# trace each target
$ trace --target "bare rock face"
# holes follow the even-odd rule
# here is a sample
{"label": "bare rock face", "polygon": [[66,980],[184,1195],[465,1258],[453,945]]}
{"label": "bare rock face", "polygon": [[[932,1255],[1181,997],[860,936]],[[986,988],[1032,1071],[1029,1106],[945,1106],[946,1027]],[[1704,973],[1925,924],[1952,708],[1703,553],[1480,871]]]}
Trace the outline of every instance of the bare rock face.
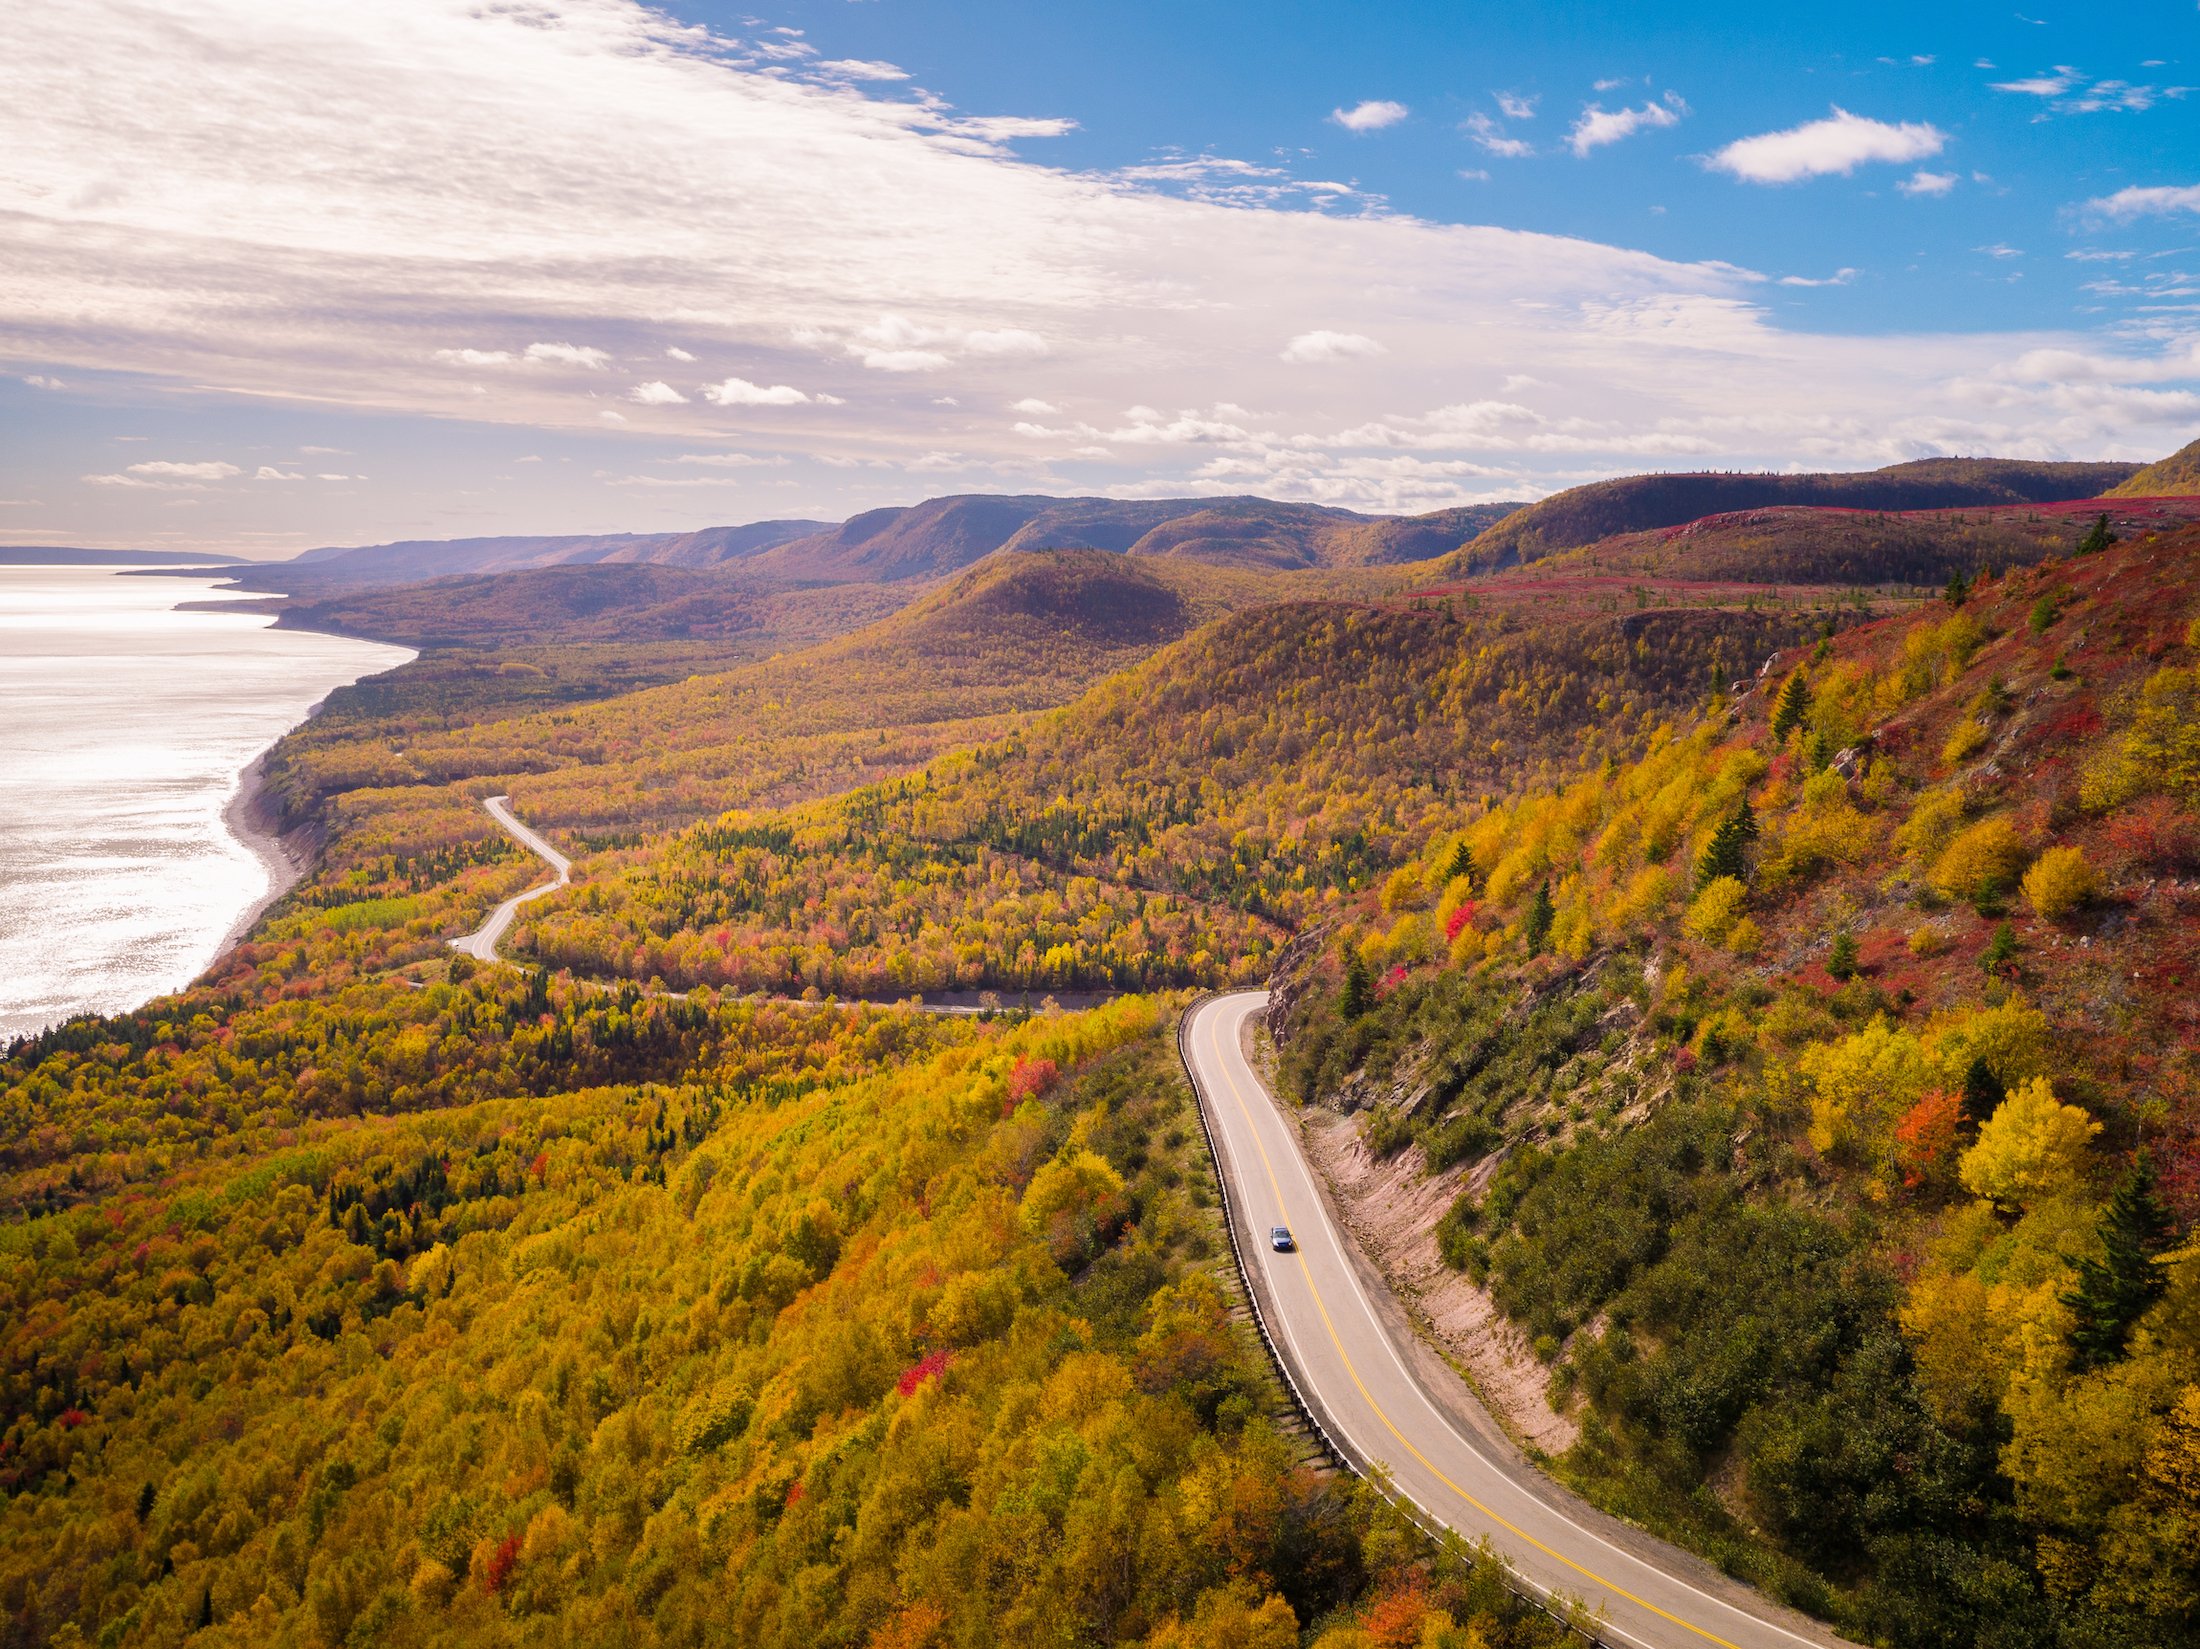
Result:
{"label": "bare rock face", "polygon": [[1265,1013],[1265,1028],[1278,1049],[1282,1048],[1293,1011],[1312,981],[1313,969],[1333,938],[1335,923],[1313,925],[1293,937],[1279,954],[1269,982],[1270,1000]]}

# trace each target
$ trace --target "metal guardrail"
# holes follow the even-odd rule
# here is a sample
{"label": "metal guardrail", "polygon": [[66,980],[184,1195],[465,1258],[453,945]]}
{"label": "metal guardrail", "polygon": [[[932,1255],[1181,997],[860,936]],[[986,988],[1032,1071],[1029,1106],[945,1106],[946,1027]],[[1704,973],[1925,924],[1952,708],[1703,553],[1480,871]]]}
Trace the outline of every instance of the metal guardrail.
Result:
{"label": "metal guardrail", "polygon": [[[1299,1385],[1267,1320],[1238,1233],[1230,1187],[1209,1110],[1209,1098],[1188,1046],[1189,1025],[1200,1008],[1217,997],[1215,992],[1201,992],[1188,1002],[1178,1020],[1176,1038],[1180,1059],[1193,1090],[1202,1133],[1212,1160],[1226,1238],[1258,1336],[1292,1404],[1324,1452],[1336,1465],[1368,1483],[1437,1545],[1465,1537],[1433,1517],[1390,1483],[1386,1475],[1342,1445]],[[1520,1575],[1502,1557],[1483,1547],[1508,1590],[1592,1649],[1620,1649]]]}

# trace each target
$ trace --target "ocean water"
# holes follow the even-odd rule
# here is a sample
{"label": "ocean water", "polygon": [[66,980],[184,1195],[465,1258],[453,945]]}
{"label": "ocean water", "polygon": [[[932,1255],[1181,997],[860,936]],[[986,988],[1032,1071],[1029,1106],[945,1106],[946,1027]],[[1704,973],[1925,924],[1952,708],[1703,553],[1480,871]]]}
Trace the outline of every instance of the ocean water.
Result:
{"label": "ocean water", "polygon": [[410,658],[406,649],[274,627],[262,615],[179,612],[180,604],[225,597],[214,579],[124,576],[110,568],[0,566],[0,1044],[83,1011],[119,1012],[186,984],[212,961],[235,922],[270,890],[268,867],[223,821],[244,769],[333,689]]}

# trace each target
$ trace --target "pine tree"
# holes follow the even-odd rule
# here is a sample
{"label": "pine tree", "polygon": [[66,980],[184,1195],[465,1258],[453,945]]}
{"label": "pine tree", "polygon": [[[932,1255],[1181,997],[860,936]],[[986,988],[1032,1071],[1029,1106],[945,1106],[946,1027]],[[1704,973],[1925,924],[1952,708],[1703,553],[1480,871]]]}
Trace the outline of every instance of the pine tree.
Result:
{"label": "pine tree", "polygon": [[202,1600],[197,1616],[195,1629],[202,1630],[211,1628],[214,1624],[214,1613],[210,1588],[202,1593]]}
{"label": "pine tree", "polygon": [[1967,1135],[1973,1135],[1994,1113],[2006,1097],[2006,1088],[1983,1058],[1973,1058],[1964,1078],[1959,1115],[1960,1128]]}
{"label": "pine tree", "polygon": [[2093,554],[2104,550],[2117,540],[2109,528],[2109,516],[2102,512],[2076,548],[2078,554]]}
{"label": "pine tree", "polygon": [[1699,858],[1696,870],[1696,880],[1699,887],[1721,877],[1730,877],[1739,881],[1747,881],[1746,848],[1759,834],[1751,805],[1745,797],[1736,812],[1718,825]]}
{"label": "pine tree", "polygon": [[2070,1339],[2080,1370],[2100,1367],[2123,1358],[2133,1324],[2165,1293],[2169,1278],[2153,1258],[2167,1246],[2171,1231],[2170,1215],[2155,1193],[2156,1178],[2150,1156],[2143,1150],[2104,1210],[2097,1228],[2104,1256],[2077,1259],[2077,1287],[2060,1298],[2077,1316]]}
{"label": "pine tree", "polygon": [[1952,574],[1943,591],[1943,600],[1951,607],[1961,607],[1970,594],[1970,584],[1959,570]]}
{"label": "pine tree", "polygon": [[1531,955],[1539,953],[1550,932],[1555,916],[1555,911],[1547,878],[1538,885],[1523,922],[1523,933]]}
{"label": "pine tree", "polygon": [[1372,988],[1366,964],[1356,948],[1349,948],[1346,955],[1344,981],[1338,1009],[1346,1019],[1355,1019],[1365,1014],[1372,1004]]}
{"label": "pine tree", "polygon": [[1802,668],[1798,667],[1783,684],[1775,704],[1771,729],[1775,740],[1784,741],[1791,732],[1804,724],[1811,706],[1811,694]]}
{"label": "pine tree", "polygon": [[1828,974],[1838,982],[1846,982],[1858,973],[1858,946],[1852,934],[1845,931],[1836,935],[1831,944],[1826,965]]}
{"label": "pine tree", "polygon": [[1455,847],[1446,874],[1446,882],[1470,876],[1473,866],[1472,852],[1468,843],[1463,840]]}
{"label": "pine tree", "polygon": [[1981,957],[1981,967],[1990,976],[1997,976],[2009,969],[2017,953],[2018,947],[2012,923],[2005,920],[1998,925]]}

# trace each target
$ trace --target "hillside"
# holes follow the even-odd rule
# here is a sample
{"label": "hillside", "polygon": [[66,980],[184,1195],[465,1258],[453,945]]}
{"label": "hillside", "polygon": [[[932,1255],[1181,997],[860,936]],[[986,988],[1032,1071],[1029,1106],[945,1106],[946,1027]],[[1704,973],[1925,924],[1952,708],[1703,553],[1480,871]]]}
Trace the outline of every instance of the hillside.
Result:
{"label": "hillside", "polygon": [[2146,466],[2107,492],[2106,496],[2139,498],[2200,495],[2200,441],[2195,441],[2171,456]]}
{"label": "hillside", "polygon": [[1680,525],[1717,514],[1803,504],[1882,512],[2052,503],[2094,496],[2132,475],[2135,465],[2095,463],[2056,463],[1992,459],[1931,459],[1903,463],[1868,472],[1817,474],[1672,473],[1625,477],[1570,489],[1514,512],[1461,549],[1445,570],[1456,573],[1486,572],[1617,535]]}
{"label": "hillside", "polygon": [[549,566],[641,563],[699,567],[739,560],[790,539],[819,530],[826,524],[808,521],[772,521],[684,533],[490,537],[473,539],[400,541],[380,545],[314,548],[288,561],[242,563],[225,569],[243,589],[323,596],[470,574],[483,575]]}
{"label": "hillside", "polygon": [[1355,1220],[1468,1362],[1501,1368],[1517,1417],[1576,1436],[1557,1469],[1582,1491],[1871,1641],[2160,1646],[2199,1642],[2200,1272],[2189,1237],[2200,1208],[2200,949],[2200,528],[2188,526],[1952,588],[1946,601],[1781,654],[1756,685],[1655,739],[1647,754],[1499,804],[1459,808],[1396,872],[1290,957],[1272,1016],[1287,1084],[1314,1110],[1312,1128]]}
{"label": "hillside", "polygon": [[867,512],[832,530],[788,543],[756,558],[757,569],[790,579],[884,582],[926,578],[957,570],[997,549],[1090,548],[1273,568],[1362,565],[1419,559],[1455,545],[1505,508],[1487,505],[1408,518],[1371,517],[1340,509],[1248,498],[1136,501],[976,495],[932,499],[914,507]]}
{"label": "hillside", "polygon": [[1682,525],[1616,535],[1469,582],[1456,576],[1425,586],[1499,601],[1527,589],[1593,581],[1628,587],[1641,580],[1715,588],[1793,584],[1837,588],[1904,588],[1921,593],[1938,592],[1950,578],[2033,564],[2070,553],[2105,516],[2109,532],[2125,538],[2167,531],[2200,519],[2200,499],[2087,499],[2070,502],[1899,512],[1791,505],[1737,511],[1694,519]]}
{"label": "hillside", "polygon": [[741,643],[743,652],[800,648],[876,620],[905,604],[911,592],[873,586],[788,590],[747,577],[739,567],[697,569],[662,563],[625,564],[571,563],[522,570],[348,589],[336,594],[309,593],[282,605],[277,623],[287,627],[324,630],[423,647],[511,648],[691,640]]}
{"label": "hillside", "polygon": [[1623,755],[1652,723],[1836,615],[1793,607],[1691,609],[1522,621],[1434,606],[1327,601],[1263,606],[1208,627],[1024,730],[913,774],[779,815],[740,813],[587,865],[575,890],[531,905],[513,940],[522,953],[581,972],[694,984],[895,997],[911,990],[1133,988],[1257,978],[1289,930],[1380,878],[1431,817],[1597,748]]}

